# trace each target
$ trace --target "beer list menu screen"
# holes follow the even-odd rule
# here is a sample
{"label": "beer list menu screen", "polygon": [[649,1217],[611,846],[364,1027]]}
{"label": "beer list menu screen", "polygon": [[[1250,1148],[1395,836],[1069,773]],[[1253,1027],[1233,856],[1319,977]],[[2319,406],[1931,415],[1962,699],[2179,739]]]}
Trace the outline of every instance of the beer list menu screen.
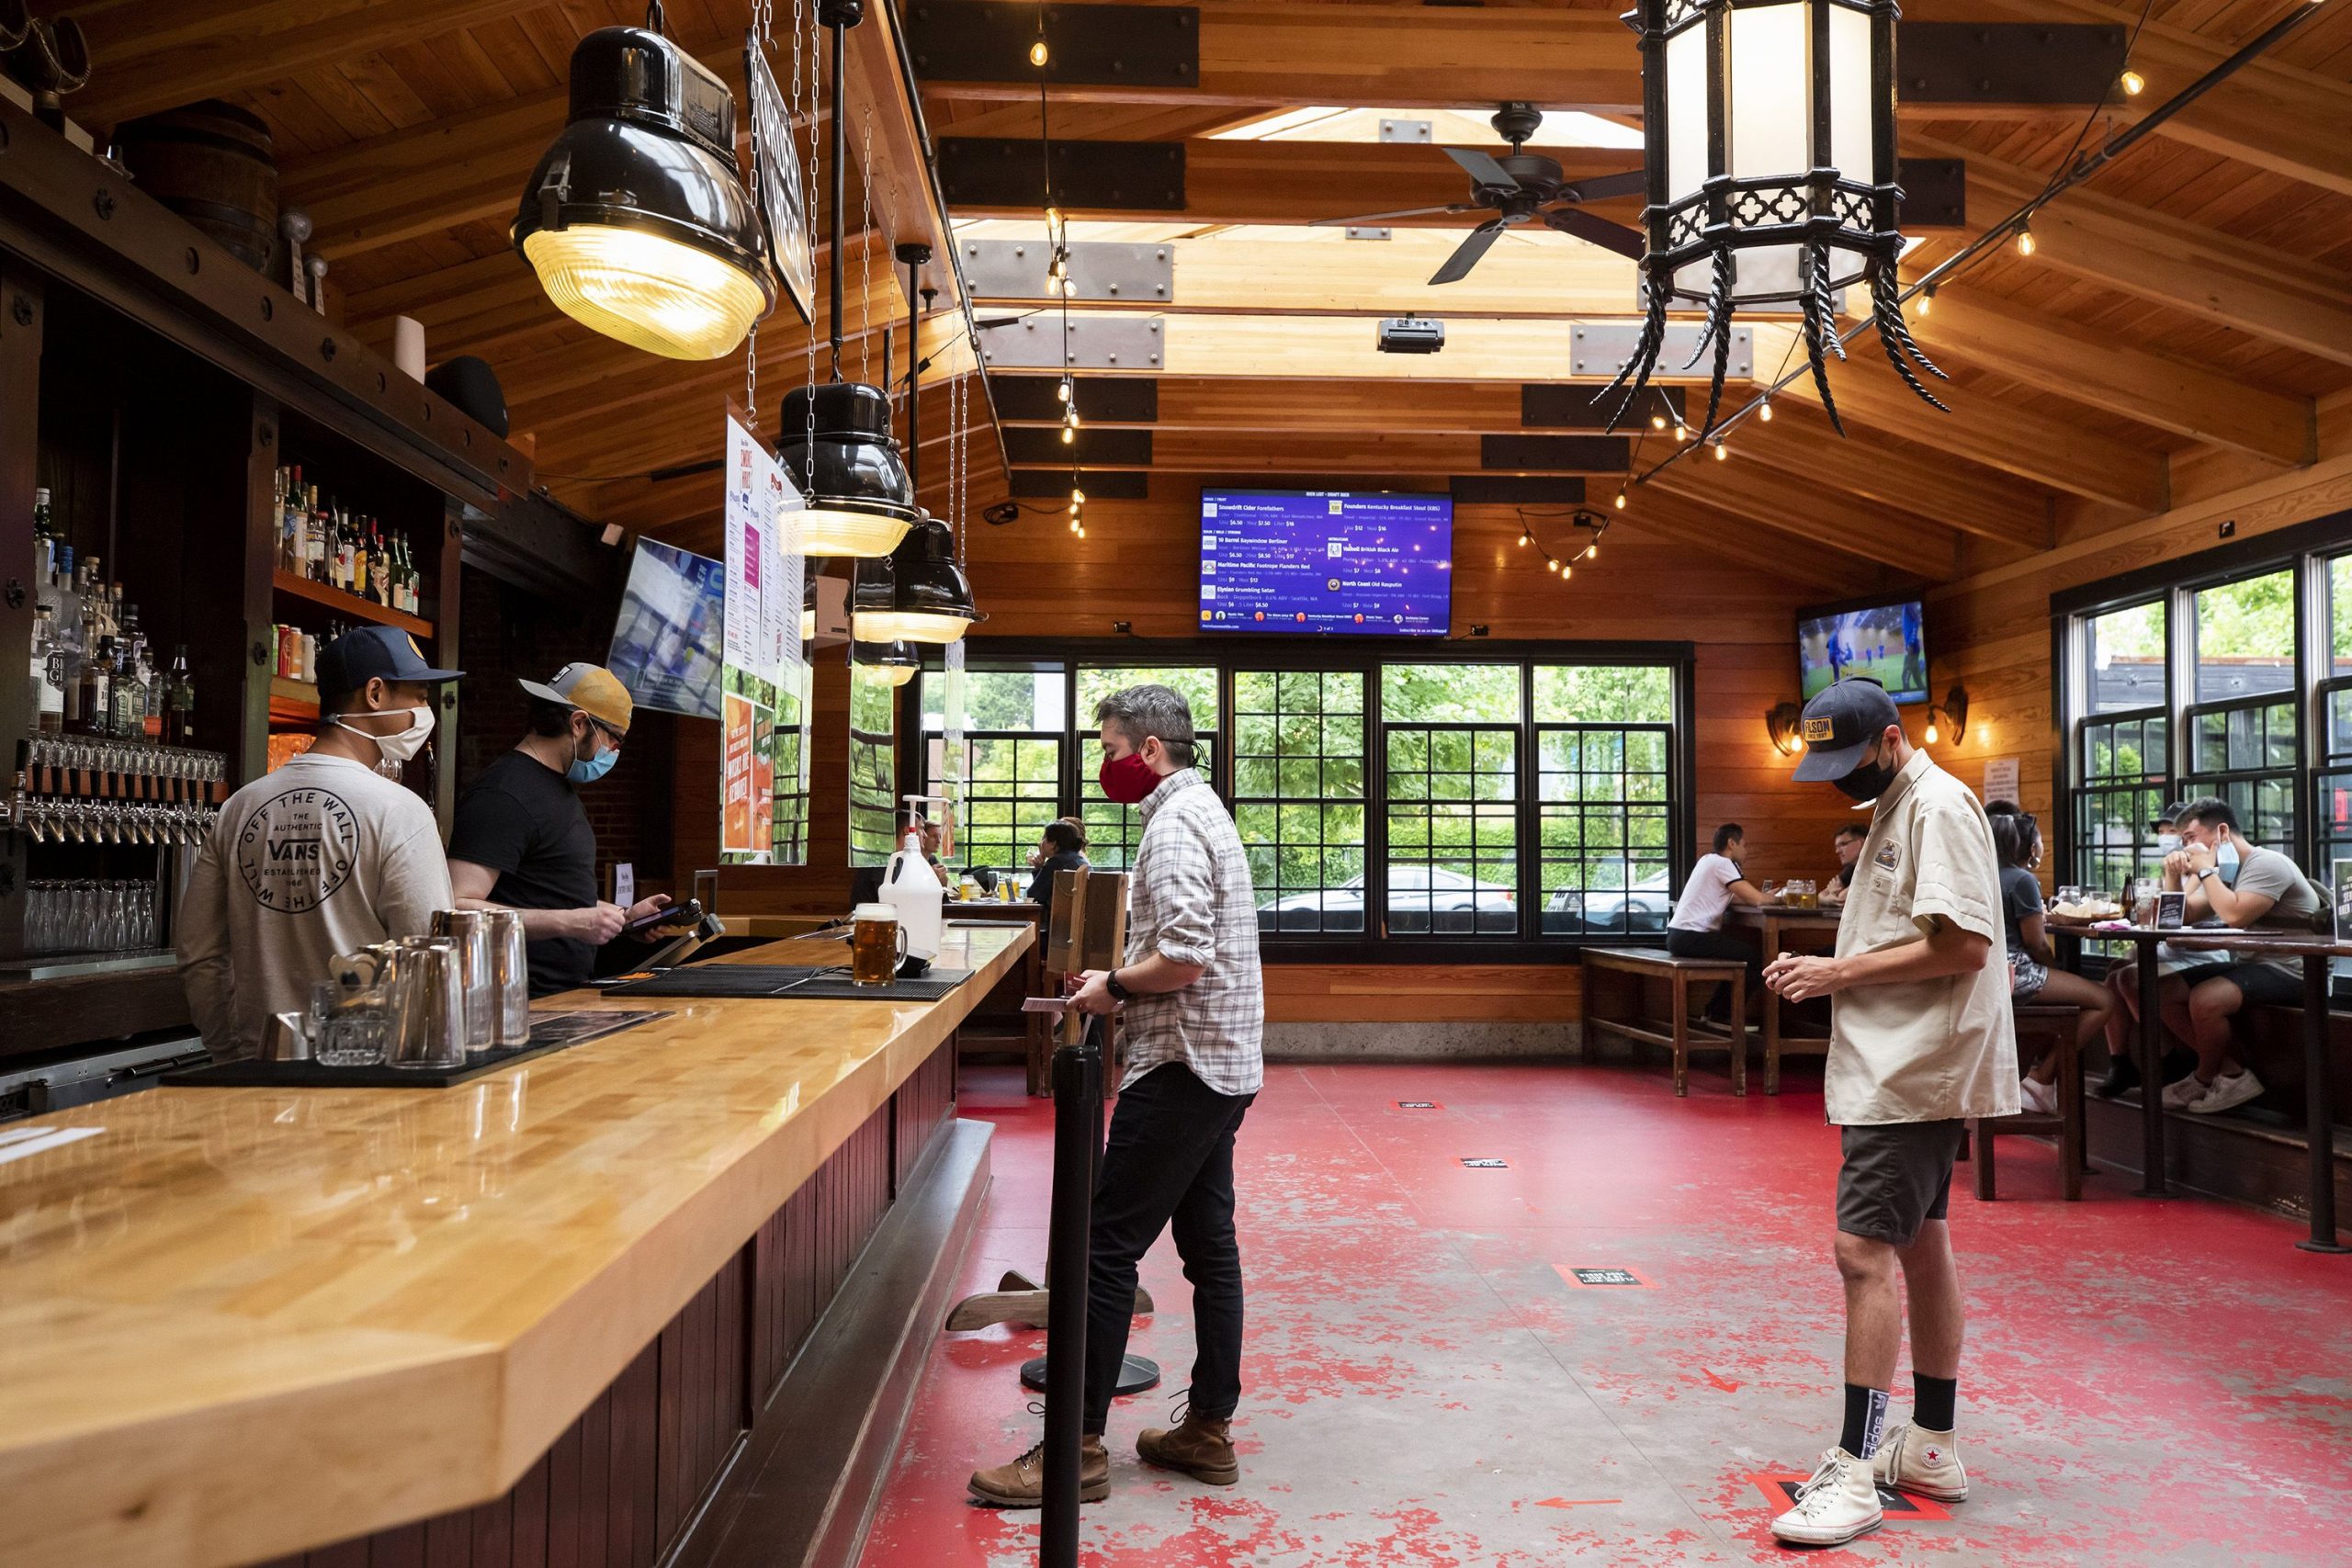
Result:
{"label": "beer list menu screen", "polygon": [[1203,491],[1200,622],[1204,630],[1270,633],[1444,637],[1450,630],[1452,499],[1446,495],[1237,491]]}

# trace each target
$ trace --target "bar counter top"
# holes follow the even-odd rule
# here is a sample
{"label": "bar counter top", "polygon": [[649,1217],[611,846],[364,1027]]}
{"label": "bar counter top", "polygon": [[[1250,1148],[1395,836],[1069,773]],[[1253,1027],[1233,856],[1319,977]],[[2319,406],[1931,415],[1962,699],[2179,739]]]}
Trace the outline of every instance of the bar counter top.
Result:
{"label": "bar counter top", "polygon": [[[37,1125],[104,1131],[0,1167],[0,1494],[9,1500],[0,1564],[191,1568],[253,1562],[492,1498],[508,1487],[686,1301],[951,1032],[1035,938],[1029,927],[949,927],[939,964],[977,973],[941,1002],[623,999],[576,992],[537,1004],[547,1010],[662,1009],[672,1016],[444,1089],[160,1089],[40,1119]],[[731,957],[771,964],[842,962],[840,942],[783,942]]]}

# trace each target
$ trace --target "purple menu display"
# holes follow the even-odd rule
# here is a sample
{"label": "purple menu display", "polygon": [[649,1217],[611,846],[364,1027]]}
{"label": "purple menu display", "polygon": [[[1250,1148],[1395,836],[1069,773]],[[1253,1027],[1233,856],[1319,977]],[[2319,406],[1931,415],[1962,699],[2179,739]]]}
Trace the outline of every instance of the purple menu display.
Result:
{"label": "purple menu display", "polygon": [[1204,491],[1200,619],[1204,630],[1269,633],[1445,637],[1450,629],[1452,500],[1448,495],[1310,491]]}

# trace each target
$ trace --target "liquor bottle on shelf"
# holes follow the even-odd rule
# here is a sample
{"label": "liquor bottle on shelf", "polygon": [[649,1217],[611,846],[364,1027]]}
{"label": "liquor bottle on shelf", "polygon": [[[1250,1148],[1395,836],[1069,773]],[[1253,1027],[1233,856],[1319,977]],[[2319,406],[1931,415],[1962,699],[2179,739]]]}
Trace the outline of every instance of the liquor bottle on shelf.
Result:
{"label": "liquor bottle on shelf", "polygon": [[305,563],[303,574],[311,581],[322,582],[327,580],[326,515],[321,502],[318,485],[311,484],[302,502],[307,521],[305,530]]}
{"label": "liquor bottle on shelf", "polygon": [[195,744],[194,711],[195,707],[195,686],[187,667],[187,646],[182,644],[176,647],[170,669],[164,678],[166,684],[163,730],[164,744],[175,747],[187,747]]}
{"label": "liquor bottle on shelf", "polygon": [[64,728],[67,733],[96,734],[94,717],[84,704],[85,678],[97,649],[95,606],[86,596],[77,596],[78,613],[76,622],[65,624],[67,640],[66,680],[63,686],[65,707]]}
{"label": "liquor bottle on shelf", "polygon": [[[69,727],[78,733],[102,737],[112,733],[112,639],[100,637],[82,660],[79,686],[78,714],[70,720]],[[85,617],[94,616],[95,612],[85,610]],[[95,636],[95,619],[89,621]]]}
{"label": "liquor bottle on shelf", "polygon": [[144,701],[141,722],[141,731],[150,741],[161,741],[165,694],[164,673],[155,661],[155,650],[142,639],[138,655],[138,673],[144,690]]}
{"label": "liquor bottle on shelf", "polygon": [[135,646],[118,642],[116,666],[111,684],[111,734],[119,739],[132,739],[142,737],[146,694],[138,669],[139,655]]}
{"label": "liquor bottle on shelf", "polygon": [[33,578],[37,595],[49,581],[54,570],[55,553],[59,539],[52,518],[50,490],[38,487],[34,492],[33,523],[35,553],[34,557]]}
{"label": "liquor bottle on shelf", "polygon": [[53,605],[44,603],[37,605],[32,644],[30,672],[36,687],[39,733],[54,736],[63,729],[64,707],[62,682],[64,672],[64,653],[56,637]]}
{"label": "liquor bottle on shelf", "polygon": [[304,571],[306,563],[306,521],[300,503],[303,489],[300,467],[297,465],[280,468],[277,500],[281,545],[280,569],[299,575]]}
{"label": "liquor bottle on shelf", "polygon": [[381,605],[388,607],[391,605],[390,564],[379,520],[370,518],[368,528],[368,564],[369,597]]}

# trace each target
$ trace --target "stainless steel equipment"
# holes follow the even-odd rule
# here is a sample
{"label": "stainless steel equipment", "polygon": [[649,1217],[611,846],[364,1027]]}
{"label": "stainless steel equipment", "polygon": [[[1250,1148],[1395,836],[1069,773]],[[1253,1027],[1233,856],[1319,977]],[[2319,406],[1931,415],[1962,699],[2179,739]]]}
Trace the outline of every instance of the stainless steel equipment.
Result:
{"label": "stainless steel equipment", "polygon": [[447,937],[401,938],[391,971],[396,980],[387,987],[379,972],[388,1014],[386,1058],[390,1065],[444,1066],[462,1065],[469,1052],[468,994],[463,976],[463,958],[457,941]]}
{"label": "stainless steel equipment", "polygon": [[502,1047],[518,1047],[528,1043],[531,1029],[529,978],[523,916],[518,910],[502,909],[487,912],[487,938],[492,1005],[492,1044]]}
{"label": "stainless steel equipment", "polygon": [[451,909],[434,912],[431,928],[433,937],[451,940],[457,950],[464,998],[464,1039],[468,1049],[490,1049],[496,1042],[495,998],[490,938],[490,917],[485,911]]}

